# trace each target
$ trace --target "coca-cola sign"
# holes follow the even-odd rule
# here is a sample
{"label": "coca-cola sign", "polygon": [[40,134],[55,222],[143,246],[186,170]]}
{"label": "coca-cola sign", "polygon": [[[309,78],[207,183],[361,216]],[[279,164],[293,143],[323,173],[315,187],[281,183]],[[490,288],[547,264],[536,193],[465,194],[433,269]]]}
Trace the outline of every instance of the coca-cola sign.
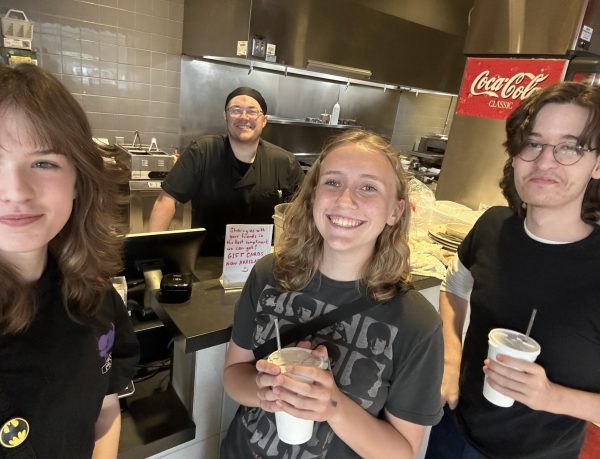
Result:
{"label": "coca-cola sign", "polygon": [[566,68],[567,60],[561,59],[527,59],[505,58],[468,58],[457,104],[456,113],[462,115],[504,120],[520,103],[534,92],[540,89],[562,80]]}

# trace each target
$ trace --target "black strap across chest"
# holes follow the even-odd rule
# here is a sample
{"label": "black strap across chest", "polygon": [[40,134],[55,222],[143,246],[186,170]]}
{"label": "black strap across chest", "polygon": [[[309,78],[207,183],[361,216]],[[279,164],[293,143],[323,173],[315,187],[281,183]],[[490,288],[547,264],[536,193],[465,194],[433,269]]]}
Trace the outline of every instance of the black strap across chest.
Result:
{"label": "black strap across chest", "polygon": [[[319,316],[310,321],[306,322],[286,331],[281,334],[281,346],[284,347],[290,343],[299,341],[316,332],[343,320],[353,315],[367,310],[373,307],[385,303],[378,303],[371,299],[366,297],[362,297],[357,300],[341,306],[334,310]],[[277,341],[275,336],[253,350],[256,360],[263,359],[277,349]]]}

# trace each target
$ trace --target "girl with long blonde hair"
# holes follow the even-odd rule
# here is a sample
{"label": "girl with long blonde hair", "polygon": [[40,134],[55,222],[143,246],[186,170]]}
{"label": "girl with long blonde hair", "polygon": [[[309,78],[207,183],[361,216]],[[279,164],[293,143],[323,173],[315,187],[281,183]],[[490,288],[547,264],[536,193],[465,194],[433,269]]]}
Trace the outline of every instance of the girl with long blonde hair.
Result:
{"label": "girl with long blonde hair", "polygon": [[[226,392],[241,405],[221,446],[221,458],[290,457],[375,458],[413,458],[419,450],[427,425],[435,424],[441,416],[439,393],[442,371],[442,340],[440,320],[432,306],[408,285],[409,269],[407,183],[398,157],[385,139],[366,131],[350,131],[330,140],[308,173],[297,195],[285,213],[284,233],[277,251],[259,261],[251,273],[236,308],[234,324],[225,362],[224,380]],[[276,319],[281,329],[291,329],[328,313],[364,301],[364,308],[305,337],[298,345],[311,348],[315,357],[330,358],[331,368],[326,370],[300,365],[287,366],[283,375],[279,367],[263,359],[255,360],[253,351],[274,337]],[[284,411],[296,417],[315,421],[312,436],[306,443],[292,446],[284,444],[278,437],[273,414],[278,411]],[[281,293],[269,303],[260,300],[264,291],[273,296],[274,288]],[[314,380],[311,385],[293,378],[289,374]],[[368,329],[375,324],[372,330],[386,328],[374,338]],[[293,314],[300,304],[304,314]]]}

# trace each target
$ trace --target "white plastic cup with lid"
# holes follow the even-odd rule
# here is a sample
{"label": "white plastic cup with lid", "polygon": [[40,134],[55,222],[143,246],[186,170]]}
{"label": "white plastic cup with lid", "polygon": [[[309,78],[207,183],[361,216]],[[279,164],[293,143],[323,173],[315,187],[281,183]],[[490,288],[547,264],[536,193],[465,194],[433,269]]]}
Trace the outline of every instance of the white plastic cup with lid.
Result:
{"label": "white plastic cup with lid", "polygon": [[[488,353],[488,358],[497,362],[496,358],[498,354],[502,354],[519,359],[534,362],[540,353],[541,349],[540,345],[532,338],[522,333],[507,329],[497,328],[491,330],[488,335],[488,342],[489,346]],[[489,401],[494,404],[501,407],[510,407],[515,403],[513,399],[497,391],[488,384],[487,374],[484,381],[483,392],[484,397]],[[506,365],[499,362],[499,364]]]}
{"label": "white plastic cup with lid", "polygon": [[[275,413],[277,433],[280,440],[285,443],[292,445],[302,444],[308,441],[312,436],[314,421],[298,418],[283,411],[279,411]],[[289,347],[275,351],[268,356],[267,360],[281,367],[281,372],[285,374],[285,367],[288,365],[300,365],[311,366],[325,370],[328,366],[328,361],[324,358],[319,358],[312,355],[312,350],[298,347]],[[288,374],[288,376],[303,382],[312,384],[312,380],[298,375]]]}

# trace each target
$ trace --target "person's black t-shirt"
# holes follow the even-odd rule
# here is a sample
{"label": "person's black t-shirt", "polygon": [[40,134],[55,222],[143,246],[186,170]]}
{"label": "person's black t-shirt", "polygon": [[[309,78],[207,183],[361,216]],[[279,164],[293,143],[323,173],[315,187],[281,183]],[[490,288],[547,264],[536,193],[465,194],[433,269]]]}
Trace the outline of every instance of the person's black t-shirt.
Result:
{"label": "person's black t-shirt", "polygon": [[[134,372],[138,357],[138,344],[123,302],[114,288],[105,294],[100,311],[92,318],[83,318],[79,324],[68,317],[62,303],[60,287],[61,276],[55,263],[50,259],[46,270],[36,286],[39,305],[36,317],[24,333],[0,336],[0,381],[16,415],[26,419],[30,426],[29,439],[39,459],[82,459],[91,457],[95,440],[94,428],[105,396],[119,391],[127,385]],[[0,447],[0,458],[5,456]]]}

